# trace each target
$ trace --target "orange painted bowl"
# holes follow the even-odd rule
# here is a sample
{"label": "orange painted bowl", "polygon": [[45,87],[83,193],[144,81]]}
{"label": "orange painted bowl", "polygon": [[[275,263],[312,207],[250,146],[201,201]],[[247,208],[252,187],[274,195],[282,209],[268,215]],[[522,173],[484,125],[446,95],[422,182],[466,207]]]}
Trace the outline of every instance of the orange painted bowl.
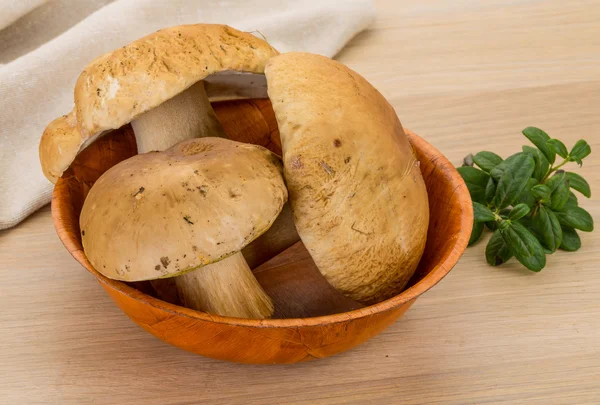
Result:
{"label": "orange painted bowl", "polygon": [[[407,288],[400,294],[377,304],[365,307],[347,299],[332,288],[319,273],[308,253],[300,241],[294,243],[288,248],[254,265],[253,271],[266,292],[271,296],[277,309],[273,318],[264,320],[242,319],[213,315],[186,308],[157,298],[149,282],[127,283],[107,278],[95,270],[84,255],[80,238],[79,215],[87,192],[96,179],[110,167],[136,153],[135,139],[131,127],[126,126],[101,138],[85,150],[57,182],[52,197],[52,216],[58,235],[72,256],[98,279],[99,283],[124,313],[140,326],[160,339],[182,349],[207,357],[241,363],[292,363],[328,357],[351,349],[378,334],[400,317],[420,296],[440,281],[458,261],[467,245],[473,222],[472,206],[467,188],[455,168],[439,151],[410,131],[405,131],[416,152],[429,195],[430,219],[426,248],[416,272]],[[269,100],[247,100],[213,103],[215,110],[229,137],[235,140],[260,144],[281,155],[277,126]]]}

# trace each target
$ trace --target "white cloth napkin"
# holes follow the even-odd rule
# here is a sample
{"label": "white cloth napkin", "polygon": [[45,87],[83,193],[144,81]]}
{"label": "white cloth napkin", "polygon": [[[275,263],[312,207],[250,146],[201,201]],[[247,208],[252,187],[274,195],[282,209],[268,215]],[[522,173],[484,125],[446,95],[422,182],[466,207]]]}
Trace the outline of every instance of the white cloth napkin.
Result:
{"label": "white cloth napkin", "polygon": [[73,103],[73,86],[83,67],[97,56],[164,27],[195,23],[224,23],[244,31],[259,31],[280,52],[305,51],[333,57],[354,35],[366,28],[374,18],[374,7],[371,0],[182,0],[167,1],[147,0],[19,0],[0,0],[0,229],[11,227],[50,201],[52,185],[42,174],[38,159],[38,145],[43,129],[53,119],[71,110]]}

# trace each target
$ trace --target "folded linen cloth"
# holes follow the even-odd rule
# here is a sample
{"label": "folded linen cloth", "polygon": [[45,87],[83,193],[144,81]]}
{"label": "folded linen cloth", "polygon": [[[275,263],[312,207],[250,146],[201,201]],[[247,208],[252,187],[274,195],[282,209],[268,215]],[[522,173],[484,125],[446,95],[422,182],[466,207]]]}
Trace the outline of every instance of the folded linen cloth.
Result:
{"label": "folded linen cloth", "polygon": [[197,23],[224,23],[243,31],[260,32],[279,52],[306,51],[332,57],[357,33],[367,28],[374,18],[374,7],[371,0],[181,0],[167,1],[145,0],[26,0],[19,2],[0,0],[0,229],[11,227],[50,201],[52,185],[42,174],[38,158],[38,143],[44,128],[53,119],[70,111],[73,105],[73,88],[80,71],[96,57],[164,27]]}

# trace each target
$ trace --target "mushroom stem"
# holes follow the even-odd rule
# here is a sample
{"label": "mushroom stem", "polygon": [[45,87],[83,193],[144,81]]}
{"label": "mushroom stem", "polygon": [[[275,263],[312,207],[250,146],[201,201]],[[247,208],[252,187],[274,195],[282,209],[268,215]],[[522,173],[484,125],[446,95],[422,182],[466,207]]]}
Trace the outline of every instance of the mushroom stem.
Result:
{"label": "mushroom stem", "polygon": [[[255,278],[240,252],[226,259],[174,278],[178,296],[183,305],[190,308],[226,316],[261,319],[273,315],[273,304]],[[178,95],[138,117],[131,124],[135,133],[138,153],[144,153],[152,151],[162,151],[184,140],[201,137],[227,137],[209,101],[203,81],[200,81]],[[169,281],[159,279],[151,282],[159,298],[169,301],[173,296]]]}
{"label": "mushroom stem", "polygon": [[138,153],[144,153],[152,151],[162,151],[184,140],[206,136],[227,138],[225,133],[210,103],[204,87],[204,82],[200,81],[178,95],[140,116],[131,122],[136,138]]}
{"label": "mushroom stem", "polygon": [[178,294],[184,306],[214,314],[243,318],[263,319],[272,316],[274,309],[272,301],[259,284],[248,266],[240,252],[218,262],[203,267],[197,270],[189,272],[174,278]]}
{"label": "mushroom stem", "polygon": [[294,224],[293,215],[289,203],[286,203],[279,215],[268,230],[244,248],[242,252],[246,261],[251,268],[255,268],[287,249],[300,240]]}

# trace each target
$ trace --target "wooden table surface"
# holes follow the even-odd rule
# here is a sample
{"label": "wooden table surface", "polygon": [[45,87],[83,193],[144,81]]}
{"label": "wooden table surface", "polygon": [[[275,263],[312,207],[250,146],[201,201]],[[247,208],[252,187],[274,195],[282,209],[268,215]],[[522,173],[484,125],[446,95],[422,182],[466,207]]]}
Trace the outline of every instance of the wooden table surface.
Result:
{"label": "wooden table surface", "polygon": [[[535,404],[599,404],[600,396],[600,232],[582,235],[583,248],[577,253],[560,252],[549,257],[548,266],[539,274],[530,273],[514,263],[496,269],[484,264],[484,243],[469,249],[448,277],[417,301],[408,313],[384,333],[350,352],[320,361],[287,366],[241,366],[198,357],[166,345],[136,326],[117,309],[92,277],[70,257],[55,235],[48,206],[17,227],[0,233],[0,404],[292,404],[469,404],[496,403]],[[580,171],[592,184],[593,199],[579,199],[599,223],[600,215],[600,1],[466,0],[380,0],[378,19],[371,29],[355,38],[338,58],[368,78],[393,103],[404,125],[420,134],[458,164],[465,154],[486,148],[506,155],[517,151],[525,141],[519,132],[528,125],[538,126],[571,145],[579,138],[586,138],[594,151]]]}

